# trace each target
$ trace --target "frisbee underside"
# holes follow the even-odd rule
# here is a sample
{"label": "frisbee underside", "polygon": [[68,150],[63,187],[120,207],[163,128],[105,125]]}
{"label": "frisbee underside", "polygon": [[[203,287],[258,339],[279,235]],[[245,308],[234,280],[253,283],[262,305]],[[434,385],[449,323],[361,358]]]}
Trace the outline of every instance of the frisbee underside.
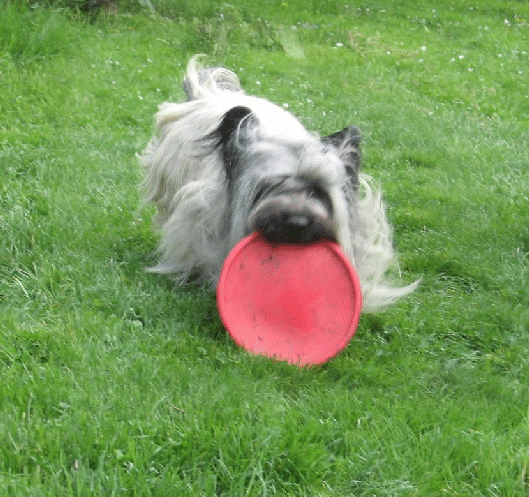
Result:
{"label": "frisbee underside", "polygon": [[252,353],[299,365],[320,364],[333,357],[346,346],[356,330],[362,304],[360,284],[357,276],[338,244],[324,242],[308,245],[270,245],[254,233],[243,240],[235,247],[226,260],[220,277],[217,295],[219,313],[226,328],[236,343]]}

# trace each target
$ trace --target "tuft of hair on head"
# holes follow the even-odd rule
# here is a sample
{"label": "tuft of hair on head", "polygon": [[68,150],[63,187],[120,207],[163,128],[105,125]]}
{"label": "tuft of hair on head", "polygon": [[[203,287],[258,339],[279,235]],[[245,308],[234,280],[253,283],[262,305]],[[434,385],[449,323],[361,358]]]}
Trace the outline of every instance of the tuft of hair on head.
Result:
{"label": "tuft of hair on head", "polygon": [[243,93],[239,80],[236,74],[230,70],[220,67],[205,68],[198,62],[205,55],[195,55],[188,63],[184,80],[183,85],[188,101],[206,98],[224,92]]}

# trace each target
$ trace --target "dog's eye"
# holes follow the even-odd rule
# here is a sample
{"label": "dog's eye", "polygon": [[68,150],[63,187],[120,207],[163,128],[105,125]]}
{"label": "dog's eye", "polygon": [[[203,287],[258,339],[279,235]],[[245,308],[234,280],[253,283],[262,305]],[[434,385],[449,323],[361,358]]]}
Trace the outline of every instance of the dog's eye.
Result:
{"label": "dog's eye", "polygon": [[308,196],[312,198],[313,197],[319,199],[324,199],[328,197],[328,196],[324,189],[318,185],[313,184],[309,186],[308,186],[306,190]]}
{"label": "dog's eye", "polygon": [[253,204],[254,206],[264,197],[268,195],[278,188],[283,185],[288,178],[288,176],[280,176],[272,180],[261,185],[257,190],[255,196],[253,200]]}
{"label": "dog's eye", "polygon": [[309,198],[317,200],[323,204],[331,215],[333,212],[333,208],[332,201],[327,191],[321,186],[317,184],[312,184],[306,188],[306,193]]}
{"label": "dog's eye", "polygon": [[269,189],[270,188],[265,186],[258,189],[253,200],[253,206],[255,206],[265,195],[269,190]]}

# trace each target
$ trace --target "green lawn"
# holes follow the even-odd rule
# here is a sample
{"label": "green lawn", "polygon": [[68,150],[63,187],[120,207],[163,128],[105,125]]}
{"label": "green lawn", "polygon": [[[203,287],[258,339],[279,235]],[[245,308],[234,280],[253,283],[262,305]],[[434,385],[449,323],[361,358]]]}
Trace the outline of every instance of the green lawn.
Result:
{"label": "green lawn", "polygon": [[[0,0],[0,481],[0,496],[320,496],[529,496],[529,2],[523,0],[439,1],[308,1],[234,2],[157,0],[121,3],[118,16],[103,11],[92,24],[69,2],[53,6]],[[364,168],[383,184],[405,284],[422,277],[420,289],[383,313],[362,316],[355,337],[342,354],[321,367],[302,369],[247,354],[232,343],[219,321],[212,291],[194,286],[179,288],[167,278],[144,272],[158,240],[150,221],[152,210],[139,208],[140,167],[136,158],[153,133],[153,115],[161,101],[182,99],[181,78],[188,59],[194,53],[207,53],[211,62],[235,69],[247,91],[288,106],[307,127],[326,135],[354,123],[364,130]]]}

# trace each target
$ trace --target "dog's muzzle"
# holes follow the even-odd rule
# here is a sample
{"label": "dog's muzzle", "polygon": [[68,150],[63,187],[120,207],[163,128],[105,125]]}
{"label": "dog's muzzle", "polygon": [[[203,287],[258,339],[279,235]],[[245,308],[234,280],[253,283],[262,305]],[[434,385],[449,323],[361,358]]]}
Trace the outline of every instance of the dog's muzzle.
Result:
{"label": "dog's muzzle", "polygon": [[268,179],[261,184],[257,190],[249,218],[249,232],[258,231],[269,241],[275,243],[299,243],[308,244],[323,240],[336,241],[336,228],[333,219],[333,209],[331,199],[323,187],[306,178],[300,177],[281,176]]}

